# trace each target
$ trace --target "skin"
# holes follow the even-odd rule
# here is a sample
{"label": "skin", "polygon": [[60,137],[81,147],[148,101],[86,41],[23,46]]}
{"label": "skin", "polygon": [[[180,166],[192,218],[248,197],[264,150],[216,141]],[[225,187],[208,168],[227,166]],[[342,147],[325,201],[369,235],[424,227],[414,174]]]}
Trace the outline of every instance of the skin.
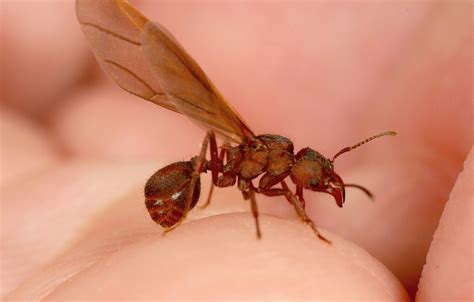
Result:
{"label": "skin", "polygon": [[[143,183],[157,169],[176,160],[187,160],[198,152],[204,132],[184,118],[121,92],[95,65],[82,35],[70,36],[79,30],[72,12],[72,2],[62,11],[67,21],[60,27],[43,21],[56,14],[54,2],[44,4],[45,10],[26,10],[32,17],[15,17],[17,2],[6,3],[6,19],[2,34],[3,55],[10,63],[1,69],[6,89],[1,101],[2,159],[2,297],[9,299],[108,299],[197,298],[362,299],[404,301],[415,297],[419,283],[418,301],[449,300],[467,301],[472,295],[472,270],[472,238],[472,154],[464,164],[472,145],[472,22],[468,3],[350,3],[312,4],[236,5],[229,11],[226,5],[173,4],[142,3],[141,9],[166,26],[190,52],[256,133],[276,133],[290,137],[297,150],[309,146],[330,157],[343,147],[382,130],[396,130],[400,136],[381,139],[337,159],[336,170],[345,181],[363,184],[373,191],[377,200],[371,203],[361,192],[349,190],[344,209],[339,209],[329,195],[306,192],[307,211],[334,245],[327,247],[297,220],[295,212],[283,198],[258,197],[263,238],[256,242],[251,214],[248,206],[235,187],[216,191],[209,209],[191,211],[188,222],[163,237],[160,228],[149,219],[143,201]],[[53,32],[52,37],[68,37],[72,42],[44,41],[38,44],[31,30],[24,30],[20,22],[32,22],[38,32]],[[47,62],[49,69],[25,64],[24,45],[38,47],[36,62]],[[211,175],[202,175],[201,204],[205,201]],[[30,75],[17,82],[6,76],[13,73]],[[41,78],[30,76],[33,71],[41,71]]]}

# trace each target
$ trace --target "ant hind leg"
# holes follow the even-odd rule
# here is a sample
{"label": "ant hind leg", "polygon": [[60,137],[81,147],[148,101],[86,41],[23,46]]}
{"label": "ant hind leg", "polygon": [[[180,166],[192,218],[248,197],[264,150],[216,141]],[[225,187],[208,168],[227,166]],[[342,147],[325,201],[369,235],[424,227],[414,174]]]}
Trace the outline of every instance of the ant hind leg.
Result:
{"label": "ant hind leg", "polygon": [[210,138],[214,138],[215,143],[215,136],[212,131],[208,131],[203,141],[199,155],[192,159],[193,165],[193,171],[190,179],[188,197],[186,198],[185,205],[182,217],[172,226],[168,228],[166,228],[164,232],[167,233],[173,230],[178,226],[186,219],[187,215],[191,208],[192,203],[194,196],[195,188],[201,173],[202,173],[206,154]]}

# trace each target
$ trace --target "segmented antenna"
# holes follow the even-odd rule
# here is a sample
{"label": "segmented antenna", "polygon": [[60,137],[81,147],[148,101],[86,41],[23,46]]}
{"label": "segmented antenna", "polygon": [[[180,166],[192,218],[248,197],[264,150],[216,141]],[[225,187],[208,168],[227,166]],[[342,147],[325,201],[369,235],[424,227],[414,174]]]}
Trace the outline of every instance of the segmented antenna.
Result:
{"label": "segmented antenna", "polygon": [[384,136],[394,136],[398,134],[394,131],[386,131],[381,133],[380,133],[370,137],[360,142],[355,145],[348,147],[346,147],[341,150],[337,153],[334,156],[332,160],[333,161],[340,155],[342,154],[350,151],[377,138]]}

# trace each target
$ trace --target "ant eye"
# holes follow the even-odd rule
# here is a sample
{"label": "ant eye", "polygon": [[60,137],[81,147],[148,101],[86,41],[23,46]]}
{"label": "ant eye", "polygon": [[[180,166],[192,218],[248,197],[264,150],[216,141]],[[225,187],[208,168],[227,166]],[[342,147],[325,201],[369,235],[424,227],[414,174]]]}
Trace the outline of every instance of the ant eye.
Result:
{"label": "ant eye", "polygon": [[310,179],[309,181],[309,185],[312,187],[317,187],[318,185],[318,181],[315,179]]}

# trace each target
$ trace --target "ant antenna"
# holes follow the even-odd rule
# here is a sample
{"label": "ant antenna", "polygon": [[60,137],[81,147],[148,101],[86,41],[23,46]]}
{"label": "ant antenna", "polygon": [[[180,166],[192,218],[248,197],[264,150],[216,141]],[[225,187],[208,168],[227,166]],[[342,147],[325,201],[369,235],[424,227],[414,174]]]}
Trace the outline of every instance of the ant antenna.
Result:
{"label": "ant antenna", "polygon": [[334,162],[334,161],[338,156],[342,154],[350,151],[377,138],[384,136],[389,136],[387,135],[393,136],[397,135],[397,133],[393,131],[387,131],[380,133],[370,137],[360,142],[355,145],[348,147],[346,147],[341,150],[337,153],[336,154],[331,161]]}

